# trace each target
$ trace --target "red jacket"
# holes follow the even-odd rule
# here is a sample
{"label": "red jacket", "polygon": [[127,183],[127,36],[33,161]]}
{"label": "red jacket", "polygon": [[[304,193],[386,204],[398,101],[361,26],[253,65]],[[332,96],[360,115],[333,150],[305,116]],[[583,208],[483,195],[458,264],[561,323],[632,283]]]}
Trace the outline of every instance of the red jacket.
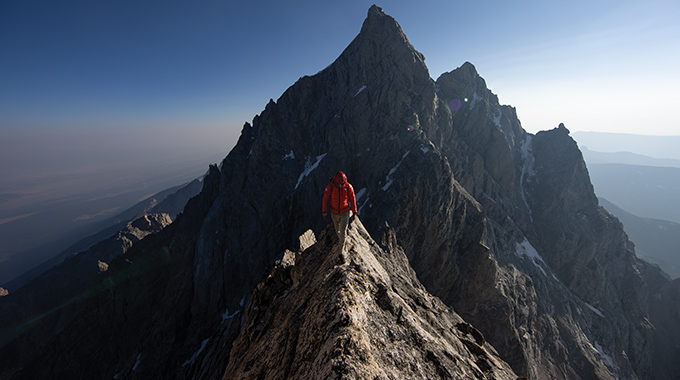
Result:
{"label": "red jacket", "polygon": [[328,204],[330,200],[330,212],[337,214],[341,214],[347,212],[351,209],[355,215],[357,211],[355,195],[352,185],[347,182],[346,175],[340,171],[334,176],[329,185],[325,188],[323,197],[322,212],[326,213],[328,209]]}

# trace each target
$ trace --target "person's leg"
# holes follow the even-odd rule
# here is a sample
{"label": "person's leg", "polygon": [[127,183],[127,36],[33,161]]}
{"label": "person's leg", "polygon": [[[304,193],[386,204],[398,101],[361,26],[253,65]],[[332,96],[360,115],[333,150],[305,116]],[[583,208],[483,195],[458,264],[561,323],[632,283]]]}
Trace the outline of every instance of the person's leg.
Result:
{"label": "person's leg", "polygon": [[341,244],[340,246],[344,248],[345,243],[346,239],[346,233],[348,225],[349,217],[349,212],[337,215],[339,216],[339,221],[337,229],[338,233],[338,237]]}
{"label": "person's leg", "polygon": [[331,216],[336,234],[338,237],[339,239],[340,237],[340,231],[339,227],[340,221],[340,216],[339,214],[331,213]]}
{"label": "person's leg", "polygon": [[331,214],[333,221],[336,233],[339,241],[338,246],[338,251],[340,255],[340,259],[343,259],[342,254],[344,249],[346,232],[348,224],[349,216],[349,212],[342,214]]}

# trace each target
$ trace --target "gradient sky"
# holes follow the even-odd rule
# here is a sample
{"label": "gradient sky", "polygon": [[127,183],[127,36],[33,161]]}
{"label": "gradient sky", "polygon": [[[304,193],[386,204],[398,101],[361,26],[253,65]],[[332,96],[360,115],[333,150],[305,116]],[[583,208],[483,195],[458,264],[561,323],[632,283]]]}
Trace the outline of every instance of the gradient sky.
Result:
{"label": "gradient sky", "polygon": [[[15,138],[53,139],[62,136],[84,135],[104,146],[110,141],[133,146],[224,146],[226,153],[236,141],[243,123],[260,113],[270,98],[276,99],[301,76],[315,74],[334,61],[360,30],[372,1],[260,1],[90,0],[68,1],[40,0],[3,0],[0,4],[0,140],[11,141]],[[476,1],[402,1],[377,3],[399,22],[414,47],[424,54],[433,79],[470,60],[502,103],[515,106],[524,128],[530,132],[552,128],[563,121],[571,131],[597,131],[665,135],[680,135],[680,123],[676,114],[680,97],[680,2],[676,0]]]}

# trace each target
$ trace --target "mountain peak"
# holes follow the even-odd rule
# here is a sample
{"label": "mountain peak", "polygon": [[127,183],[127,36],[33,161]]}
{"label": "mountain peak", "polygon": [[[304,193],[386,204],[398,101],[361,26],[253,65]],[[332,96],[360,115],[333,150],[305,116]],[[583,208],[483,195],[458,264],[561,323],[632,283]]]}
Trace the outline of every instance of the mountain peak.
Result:
{"label": "mountain peak", "polygon": [[398,25],[396,21],[390,16],[385,13],[382,8],[376,5],[372,5],[369,9],[367,14],[367,18],[365,20],[363,25],[362,30],[367,27],[379,24],[389,23],[390,24],[396,24]]}
{"label": "mountain peak", "polygon": [[381,7],[380,7],[375,4],[374,4],[369,8],[368,13],[368,18],[386,16],[386,15]]}
{"label": "mountain peak", "polygon": [[421,66],[427,71],[427,69],[424,64],[425,57],[420,53],[411,45],[398,22],[393,18],[385,13],[380,7],[373,5],[369,10],[360,32],[352,43],[347,47],[346,52],[350,59],[369,64],[377,57],[378,61],[371,64],[375,66],[378,62],[388,60],[400,60],[405,59]]}

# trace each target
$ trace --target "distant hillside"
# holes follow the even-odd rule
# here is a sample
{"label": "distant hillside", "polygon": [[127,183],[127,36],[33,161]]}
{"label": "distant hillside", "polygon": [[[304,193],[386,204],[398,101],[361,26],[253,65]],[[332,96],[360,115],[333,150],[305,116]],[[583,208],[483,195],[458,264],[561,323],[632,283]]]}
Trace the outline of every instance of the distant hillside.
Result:
{"label": "distant hillside", "polygon": [[[84,237],[95,233],[114,224],[117,215],[143,200],[150,200],[154,194],[193,180],[204,173],[210,162],[217,162],[222,158],[216,154],[205,158],[184,157],[180,155],[175,159],[170,160],[150,159],[139,162],[116,161],[107,166],[98,167],[94,165],[86,171],[79,171],[64,165],[64,172],[54,172],[42,170],[38,172],[25,168],[26,172],[31,174],[21,178],[0,176],[0,266],[0,284],[6,283],[53,257],[60,252],[67,249]],[[136,215],[128,215],[118,221],[126,220]],[[22,170],[21,165],[12,170]]]}
{"label": "distant hillside", "polygon": [[662,220],[639,217],[625,211],[614,204],[603,198],[599,198],[600,204],[602,206],[613,214],[624,224],[624,229],[636,246],[636,252],[637,256],[651,263],[658,265],[673,278],[680,278],[680,224]]}
{"label": "distant hillside", "polygon": [[614,133],[586,132],[575,132],[571,135],[577,142],[579,146],[584,146],[593,151],[614,153],[615,152],[629,152],[650,157],[680,160],[680,136],[652,136]]}
{"label": "distant hillside", "polygon": [[585,160],[589,164],[622,164],[642,166],[671,167],[680,168],[680,160],[676,159],[666,159],[656,158],[629,152],[602,152],[590,150],[590,148],[586,146],[581,146],[580,149],[581,150]]}
{"label": "distant hillside", "polygon": [[643,217],[671,221],[680,224],[680,168],[643,166],[619,164],[595,164],[588,162],[588,170],[597,196],[608,200],[630,213]]}
{"label": "distant hillside", "polygon": [[98,224],[102,230],[89,234],[84,234],[82,238],[67,248],[60,251],[56,250],[52,254],[52,258],[36,265],[27,271],[4,283],[0,280],[0,285],[11,292],[18,289],[37,276],[68,259],[78,253],[86,250],[122,229],[129,223],[140,216],[148,213],[167,214],[173,220],[183,209],[189,199],[199,193],[202,187],[203,176],[190,182],[164,190],[138,203],[124,211]]}

